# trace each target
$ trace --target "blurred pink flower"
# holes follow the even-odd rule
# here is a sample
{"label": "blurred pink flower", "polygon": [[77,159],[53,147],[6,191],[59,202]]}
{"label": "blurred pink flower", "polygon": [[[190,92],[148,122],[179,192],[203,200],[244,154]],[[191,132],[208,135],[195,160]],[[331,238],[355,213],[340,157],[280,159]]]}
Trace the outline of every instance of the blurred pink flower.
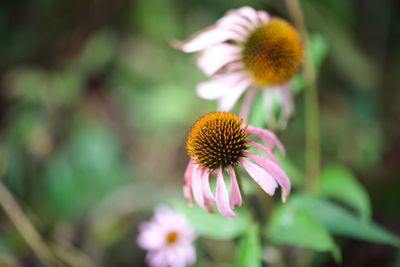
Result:
{"label": "blurred pink flower", "polygon": [[142,223],[139,228],[139,234],[137,240],[139,246],[148,251],[146,258],[148,265],[152,267],[184,267],[193,264],[196,259],[196,253],[193,244],[195,237],[194,231],[188,224],[183,216],[165,207],[158,207],[155,211],[153,218],[148,222]]}
{"label": "blurred pink flower", "polygon": [[[185,52],[198,52],[196,63],[205,74],[210,77],[209,81],[198,84],[197,89],[197,94],[204,99],[218,99],[218,110],[225,111],[231,110],[244,92],[248,91],[241,107],[240,117],[246,119],[255,95],[259,89],[263,89],[263,99],[266,112],[268,125],[273,128],[278,127],[282,128],[286,126],[287,119],[293,114],[293,100],[291,89],[288,82],[299,69],[301,65],[303,54],[302,43],[295,29],[284,20],[274,17],[270,17],[266,11],[257,11],[250,7],[246,6],[241,8],[230,11],[213,25],[198,33],[185,42],[176,44],[177,48]],[[281,107],[281,115],[278,121],[275,117],[274,106],[275,102]]]}
{"label": "blurred pink flower", "polygon": [[[284,154],[284,148],[273,132],[263,129],[250,126],[243,122],[237,115],[227,112],[211,112],[200,117],[193,125],[189,133],[186,144],[187,151],[191,159],[185,171],[183,193],[188,202],[192,203],[192,193],[198,205],[210,212],[214,211],[212,205],[216,205],[221,214],[227,217],[235,217],[233,210],[235,205],[241,206],[242,202],[241,194],[234,168],[235,165],[242,165],[253,180],[269,195],[274,195],[275,189],[280,185],[282,189],[282,202],[286,201],[291,189],[291,182],[272,153],[272,149],[276,147]],[[215,197],[210,187],[209,180],[212,173],[216,175],[216,184]],[[230,198],[223,176],[226,169],[230,178]],[[262,152],[266,156],[248,152],[250,147]],[[252,135],[264,141],[265,145],[249,139]]]}

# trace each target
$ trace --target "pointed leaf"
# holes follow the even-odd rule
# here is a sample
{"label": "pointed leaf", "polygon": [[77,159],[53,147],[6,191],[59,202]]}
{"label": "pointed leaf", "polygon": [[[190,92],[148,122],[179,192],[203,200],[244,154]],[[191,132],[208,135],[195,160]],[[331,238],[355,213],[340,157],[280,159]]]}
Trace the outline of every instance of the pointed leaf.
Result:
{"label": "pointed leaf", "polygon": [[371,212],[370,201],[367,193],[363,186],[359,182],[354,176],[351,172],[342,167],[337,165],[338,166],[332,166],[323,170],[321,174],[321,178],[319,182],[319,188],[321,193],[326,196],[332,197],[341,201],[346,204],[352,208],[360,214],[362,218],[367,219],[371,218]]}
{"label": "pointed leaf", "polygon": [[297,246],[311,249],[322,252],[324,251],[328,251],[332,252],[336,259],[340,258],[338,249],[329,233],[321,223],[312,216],[305,210],[298,206],[287,203],[279,206],[273,213],[267,226],[267,236],[273,243]]}
{"label": "pointed leaf", "polygon": [[381,227],[371,222],[363,220],[355,216],[343,208],[326,200],[315,198],[317,197],[305,196],[292,196],[291,201],[300,207],[304,208],[311,215],[323,225],[331,232],[335,234],[373,242],[392,245],[399,247],[400,245],[400,238],[392,234]]}

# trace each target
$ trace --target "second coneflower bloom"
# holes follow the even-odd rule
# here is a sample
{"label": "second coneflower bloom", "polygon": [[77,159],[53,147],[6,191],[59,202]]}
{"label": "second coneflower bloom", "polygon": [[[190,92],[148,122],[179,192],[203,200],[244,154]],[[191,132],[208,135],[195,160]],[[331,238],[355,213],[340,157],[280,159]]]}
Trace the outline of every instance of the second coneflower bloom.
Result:
{"label": "second coneflower bloom", "polygon": [[[193,125],[189,133],[186,144],[187,151],[190,158],[184,177],[184,196],[190,203],[193,195],[198,205],[211,212],[215,203],[221,214],[227,217],[234,217],[233,207],[242,205],[242,198],[235,172],[234,167],[239,165],[243,166],[252,179],[269,195],[274,195],[275,189],[280,185],[282,189],[282,201],[286,201],[291,189],[291,182],[279,164],[272,151],[276,146],[284,154],[284,148],[275,135],[270,131],[248,125],[236,115],[228,112],[211,112],[200,117]],[[216,187],[215,194],[211,191],[209,180],[214,174],[216,178]],[[230,194],[228,190],[224,178],[225,171],[230,175]],[[250,152],[250,147],[258,150],[261,154]],[[255,136],[265,144],[252,140]]]}
{"label": "second coneflower bloom", "polygon": [[[270,126],[274,127],[276,121],[273,117],[273,102],[276,101],[280,104],[284,127],[286,121],[293,112],[293,103],[291,89],[288,85],[289,81],[300,68],[303,56],[303,49],[301,40],[295,29],[283,19],[271,17],[264,11],[257,11],[250,7],[243,7],[239,9],[230,11],[213,25],[179,45],[178,48],[185,52],[198,52],[197,65],[211,80],[198,84],[197,91],[199,96],[206,99],[219,99],[219,110],[230,111],[242,94],[247,90],[249,95],[254,95],[258,89],[263,89],[263,97]],[[251,106],[251,101],[244,101],[243,105]],[[248,110],[248,106],[241,109]],[[241,114],[245,118],[248,114]]]}

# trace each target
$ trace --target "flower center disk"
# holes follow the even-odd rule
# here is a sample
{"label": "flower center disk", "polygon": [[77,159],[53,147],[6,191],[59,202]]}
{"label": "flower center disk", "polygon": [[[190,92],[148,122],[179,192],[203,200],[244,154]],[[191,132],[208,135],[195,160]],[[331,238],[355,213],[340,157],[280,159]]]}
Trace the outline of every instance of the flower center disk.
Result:
{"label": "flower center disk", "polygon": [[242,119],[239,119],[237,115],[227,112],[211,112],[200,117],[193,125],[189,133],[186,144],[187,151],[190,157],[203,169],[207,169],[214,170],[218,168],[222,168],[236,164],[247,148],[247,134],[245,131],[247,126],[245,126]]}
{"label": "flower center disk", "polygon": [[174,244],[177,241],[178,237],[178,233],[176,231],[173,231],[169,232],[166,236],[166,243],[170,245]]}
{"label": "flower center disk", "polygon": [[257,85],[272,85],[279,84],[288,80],[297,72],[301,65],[303,54],[303,50],[301,41],[295,29],[283,19],[273,18],[268,22],[260,25],[250,34],[245,43],[242,58],[245,67],[252,77]]}

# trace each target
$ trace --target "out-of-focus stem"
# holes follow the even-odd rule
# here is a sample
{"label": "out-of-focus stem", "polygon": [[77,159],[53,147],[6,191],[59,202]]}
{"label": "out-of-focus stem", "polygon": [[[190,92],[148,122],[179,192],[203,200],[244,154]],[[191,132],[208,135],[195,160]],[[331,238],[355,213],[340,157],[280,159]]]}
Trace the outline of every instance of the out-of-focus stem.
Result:
{"label": "out-of-focus stem", "polygon": [[4,185],[0,181],[0,204],[21,235],[37,256],[44,266],[51,267],[63,267],[63,265],[54,257],[52,253],[29,220],[20,207],[17,202],[12,195]]}
{"label": "out-of-focus stem", "polygon": [[[306,131],[306,185],[309,190],[313,189],[319,176],[320,168],[320,140],[319,117],[318,93],[315,68],[309,54],[305,53],[305,60],[303,66],[303,78],[306,84],[305,95],[305,109]],[[301,34],[304,39],[305,47],[309,47],[309,36],[304,20],[303,14],[298,0],[285,0],[291,17],[295,23]]]}

